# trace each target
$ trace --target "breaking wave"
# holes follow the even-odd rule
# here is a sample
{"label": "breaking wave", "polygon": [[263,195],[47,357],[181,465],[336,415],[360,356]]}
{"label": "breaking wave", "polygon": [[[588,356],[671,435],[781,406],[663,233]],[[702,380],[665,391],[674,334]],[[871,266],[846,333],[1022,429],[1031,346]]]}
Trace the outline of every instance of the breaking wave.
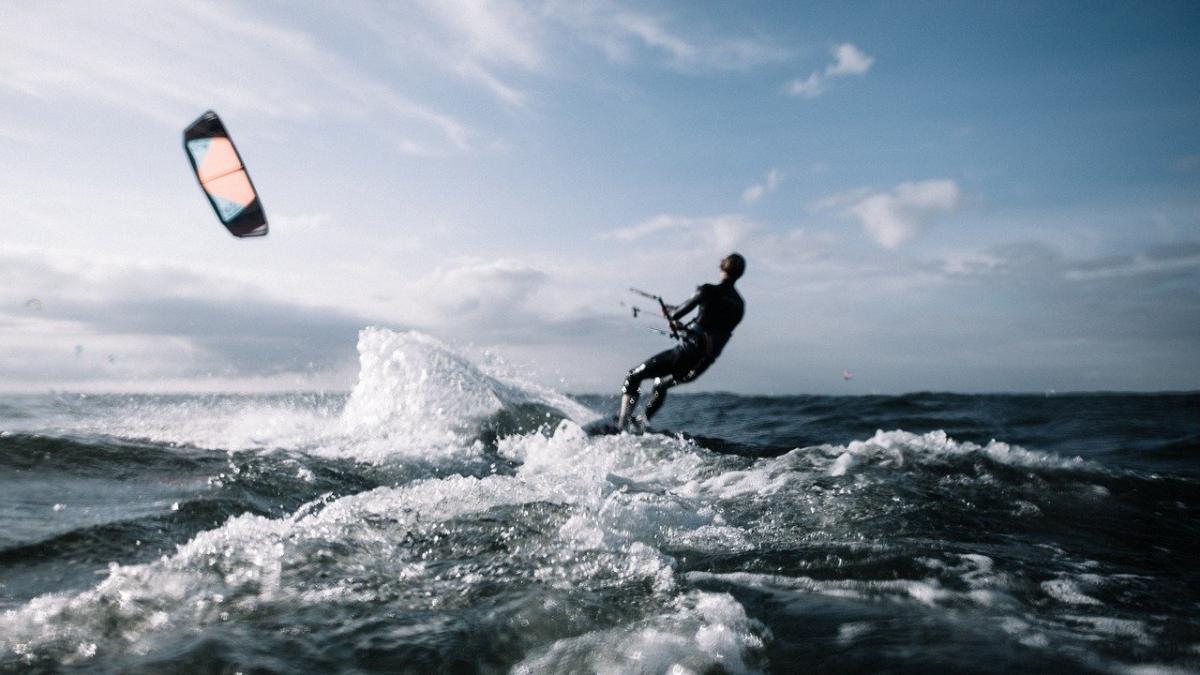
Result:
{"label": "breaking wave", "polygon": [[[581,427],[600,413],[574,399],[491,370],[427,335],[367,328],[359,335],[360,376],[349,395],[112,397],[37,402],[42,413],[4,416],[0,455],[11,495],[0,503],[0,522],[23,524],[0,538],[0,667],[52,670],[74,667],[115,671],[167,669],[295,671],[754,672],[820,667],[835,671],[1066,667],[1109,670],[1195,663],[1194,575],[1184,563],[1195,552],[1197,492],[1193,478],[1114,467],[1091,458],[1025,448],[1004,441],[959,441],[942,429],[880,431],[859,440],[798,445],[764,458],[721,452],[753,441],[662,433],[589,437]],[[778,400],[734,401],[773,419]]]}

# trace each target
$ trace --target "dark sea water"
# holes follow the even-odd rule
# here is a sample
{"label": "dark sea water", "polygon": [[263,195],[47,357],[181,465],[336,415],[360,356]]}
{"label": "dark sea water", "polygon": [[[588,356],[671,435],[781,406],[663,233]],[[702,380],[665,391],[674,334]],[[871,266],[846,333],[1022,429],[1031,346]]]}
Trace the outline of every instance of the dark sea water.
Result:
{"label": "dark sea water", "polygon": [[509,379],[498,365],[476,363],[425,336],[368,329],[359,340],[362,370],[353,393],[324,395],[49,395],[0,398],[0,672],[478,673],[1027,672],[1174,673],[1200,670],[1200,394],[979,396],[931,393],[873,397],[673,395],[647,435],[587,437],[579,427],[614,408],[615,397],[570,397]]}

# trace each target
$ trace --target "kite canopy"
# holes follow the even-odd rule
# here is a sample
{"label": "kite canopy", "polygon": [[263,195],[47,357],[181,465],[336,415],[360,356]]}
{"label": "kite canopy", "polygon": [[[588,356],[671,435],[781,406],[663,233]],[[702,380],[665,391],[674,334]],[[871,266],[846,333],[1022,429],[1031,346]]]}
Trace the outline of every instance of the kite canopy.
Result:
{"label": "kite canopy", "polygon": [[239,237],[262,236],[268,233],[266,218],[256,191],[237,151],[217,114],[211,110],[204,113],[184,130],[184,146],[199,182],[220,220],[233,235]]}

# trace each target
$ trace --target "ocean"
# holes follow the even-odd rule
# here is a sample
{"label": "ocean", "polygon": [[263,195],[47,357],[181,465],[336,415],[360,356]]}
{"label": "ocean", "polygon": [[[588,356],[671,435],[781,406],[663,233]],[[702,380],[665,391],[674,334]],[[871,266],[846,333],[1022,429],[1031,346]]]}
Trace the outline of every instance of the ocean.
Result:
{"label": "ocean", "polygon": [[1168,673],[1200,671],[1200,393],[1143,394],[815,396],[672,395],[648,434],[587,437],[580,427],[616,409],[615,396],[572,396],[515,379],[500,362],[478,361],[423,334],[365,329],[359,340],[361,371],[352,392],[255,395],[89,395],[69,393],[0,397],[0,672],[168,673],[699,673],[1024,672]]}

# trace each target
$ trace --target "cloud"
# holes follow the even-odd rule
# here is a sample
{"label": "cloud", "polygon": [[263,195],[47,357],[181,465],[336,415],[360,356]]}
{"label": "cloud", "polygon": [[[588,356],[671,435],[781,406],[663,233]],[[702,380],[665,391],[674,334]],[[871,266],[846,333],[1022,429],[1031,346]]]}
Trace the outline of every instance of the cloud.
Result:
{"label": "cloud", "polygon": [[[960,292],[969,288],[988,295],[988,303],[980,303],[980,311],[1013,315],[1005,322],[993,321],[990,325],[1009,324],[1022,339],[1066,338],[1129,351],[1122,359],[1112,359],[1120,371],[1149,357],[1175,359],[1200,350],[1195,338],[1200,330],[1200,295],[1195,291],[1200,281],[1200,241],[1181,241],[1168,246],[1151,247],[1131,254],[1072,259],[1053,246],[1037,241],[1023,241],[993,247],[969,254],[972,264],[943,264],[948,290]],[[1180,341],[1185,348],[1163,352],[1151,342]]]}
{"label": "cloud", "polygon": [[682,71],[740,71],[763,64],[779,62],[791,58],[792,52],[764,39],[741,36],[734,37],[691,31],[687,34],[674,26],[675,21],[672,17],[635,10],[624,4],[607,0],[594,0],[587,2],[571,1],[550,1],[545,6],[545,13],[565,25],[586,43],[600,49],[609,60],[620,63],[630,62],[641,51],[666,57],[666,65]]}
{"label": "cloud", "polygon": [[[835,233],[801,227],[773,228],[739,214],[720,214],[705,216],[690,216],[674,214],[661,214],[633,226],[609,232],[607,236],[622,241],[652,239],[651,243],[625,249],[632,252],[612,261],[607,267],[617,271],[611,283],[618,285],[625,283],[622,278],[666,276],[678,274],[694,274],[696,269],[707,273],[721,257],[735,250],[744,254],[757,275],[768,269],[783,276],[790,285],[798,274],[797,264],[809,263],[825,258],[839,239]],[[594,277],[604,273],[588,269],[587,274]]]}
{"label": "cloud", "polygon": [[425,306],[437,313],[436,319],[441,322],[473,321],[482,318],[503,315],[524,307],[526,302],[547,280],[547,274],[520,261],[508,258],[490,261],[467,257],[450,266],[441,266],[415,284],[415,290]]}
{"label": "cloud", "polygon": [[748,187],[743,191],[742,196],[743,201],[748,204],[753,204],[757,202],[766,194],[775,190],[781,180],[781,176],[777,169],[771,168],[766,174],[762,183],[755,184]]}
{"label": "cloud", "polygon": [[459,119],[405,96],[388,83],[349,64],[307,33],[263,20],[247,6],[201,2],[163,2],[129,2],[107,8],[96,5],[32,5],[10,8],[0,24],[0,90],[47,103],[70,101],[116,108],[176,129],[206,107],[284,120],[307,121],[322,119],[359,120],[365,115],[378,118],[379,126],[411,135],[451,152],[471,151],[476,133]]}
{"label": "cloud", "polygon": [[587,261],[573,260],[559,269],[547,270],[514,258],[490,260],[466,257],[439,267],[402,288],[400,294],[408,299],[405,312],[419,328],[448,338],[523,349],[535,345],[553,345],[575,349],[604,331],[611,318],[597,312],[596,277]]}
{"label": "cloud", "polygon": [[411,70],[414,62],[422,62],[471,84],[478,85],[502,103],[515,107],[525,106],[528,95],[516,81],[522,74],[543,72],[550,60],[544,44],[550,24],[535,7],[509,0],[444,2],[420,0],[415,2],[385,4],[381,3],[344,4],[337,7],[336,18],[350,17],[365,34],[379,40],[380,51],[405,71]]}
{"label": "cloud", "polygon": [[824,79],[818,72],[814,72],[805,79],[797,79],[793,80],[786,85],[785,91],[792,96],[802,96],[808,98],[814,98],[825,92]]}
{"label": "cloud", "polygon": [[810,210],[815,212],[824,211],[839,211],[847,209],[874,193],[873,189],[865,186],[842,191],[822,198],[813,202],[809,206]]}
{"label": "cloud", "polygon": [[417,4],[452,30],[459,48],[475,61],[514,65],[527,70],[538,70],[546,59],[536,41],[535,16],[521,4],[505,0],[446,2],[439,0],[421,0]]}
{"label": "cloud", "polygon": [[[630,63],[639,57],[660,59],[668,66],[681,71],[738,70],[791,58],[791,52],[762,39],[742,36],[711,35],[677,28],[675,18],[662,13],[650,13],[613,0],[515,2],[511,0],[460,0],[455,2],[421,0],[406,3],[338,5],[338,17],[350,15],[360,27],[380,40],[382,51],[399,66],[409,70],[413,62],[421,62],[480,87],[502,103],[517,108],[529,104],[529,75],[543,76],[556,70],[569,69],[572,58],[599,50],[611,63]],[[405,144],[410,152],[420,144]]]}
{"label": "cloud", "polygon": [[[0,351],[11,356],[0,361],[0,372],[13,381],[23,372],[36,387],[39,373],[77,380],[127,377],[152,378],[213,374],[228,378],[258,377],[335,368],[353,361],[354,335],[372,320],[342,308],[310,306],[271,296],[242,281],[202,274],[179,267],[114,260],[76,258],[58,253],[0,253],[0,323],[12,323],[13,329],[3,331]],[[29,305],[30,297],[40,300],[36,309]]]}
{"label": "cloud", "polygon": [[271,228],[275,231],[318,231],[328,228],[334,221],[333,217],[326,213],[285,214],[272,215],[271,222]]}
{"label": "cloud", "polygon": [[848,213],[859,220],[867,233],[876,244],[886,249],[895,249],[918,234],[921,228],[938,215],[954,212],[960,203],[960,189],[953,180],[926,180],[926,181],[902,183],[889,192],[878,193],[867,196],[849,209]]}
{"label": "cloud", "polygon": [[835,62],[826,67],[825,75],[830,78],[851,75],[862,75],[868,72],[875,59],[865,54],[852,44],[844,43],[834,47]]}
{"label": "cloud", "polygon": [[699,49],[686,40],[672,33],[656,18],[644,14],[622,11],[612,17],[612,27],[619,32],[636,38],[646,46],[666,52],[677,63],[687,63],[696,61]]}
{"label": "cloud", "polygon": [[21,144],[30,145],[42,142],[45,138],[44,134],[23,125],[11,124],[0,120],[0,141],[8,141]]}
{"label": "cloud", "polygon": [[665,214],[661,214],[627,227],[619,228],[608,233],[611,237],[621,241],[633,241],[662,231],[690,226],[696,221],[690,218]]}
{"label": "cloud", "polygon": [[1066,272],[1066,278],[1077,281],[1153,275],[1190,275],[1200,271],[1200,242],[1182,242],[1168,247],[1154,248],[1138,254],[1114,256],[1078,263]]}
{"label": "cloud", "polygon": [[701,242],[707,250],[725,250],[734,248],[749,235],[760,227],[757,223],[753,222],[738,214],[723,214],[701,217],[660,214],[635,225],[610,231],[607,236],[622,241],[629,242],[656,235],[671,230],[687,230],[688,240]]}
{"label": "cloud", "polygon": [[785,85],[784,91],[790,95],[814,98],[824,93],[831,79],[850,76],[861,76],[867,74],[874,62],[874,58],[864,53],[851,43],[841,43],[832,49],[834,61],[826,66],[823,71],[814,71],[806,78],[792,80]]}

